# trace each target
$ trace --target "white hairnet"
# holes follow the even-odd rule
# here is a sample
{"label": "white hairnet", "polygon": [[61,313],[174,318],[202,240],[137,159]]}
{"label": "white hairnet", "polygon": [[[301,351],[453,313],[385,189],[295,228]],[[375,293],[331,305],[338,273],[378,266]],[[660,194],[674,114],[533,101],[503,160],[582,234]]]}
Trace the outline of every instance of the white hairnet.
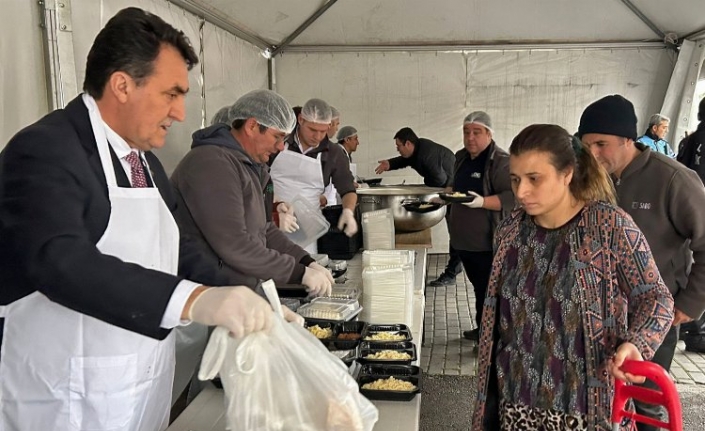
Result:
{"label": "white hairnet", "polygon": [[355,136],[358,133],[356,129],[352,126],[345,126],[339,129],[336,137],[338,141],[341,141],[349,137]]}
{"label": "white hairnet", "polygon": [[492,122],[490,116],[486,113],[482,111],[474,111],[466,116],[464,120],[463,124],[477,124],[487,128],[490,132],[494,133],[492,126]]}
{"label": "white hairnet", "polygon": [[314,98],[307,101],[302,108],[301,115],[302,118],[307,121],[319,124],[329,124],[332,120],[332,112],[330,106],[323,100]]}
{"label": "white hairnet", "polygon": [[259,124],[288,134],[294,129],[296,121],[292,108],[288,102],[281,96],[274,91],[263,89],[252,91],[240,97],[230,109],[228,115],[228,119],[231,124],[234,120],[243,119],[254,118]]}
{"label": "white hairnet", "polygon": [[211,125],[219,123],[230,125],[232,124],[232,120],[229,120],[229,117],[228,117],[231,106],[224,106],[214,115],[211,121]]}
{"label": "white hairnet", "polygon": [[340,113],[338,109],[331,105],[330,104],[331,112],[331,120],[339,119],[340,117]]}

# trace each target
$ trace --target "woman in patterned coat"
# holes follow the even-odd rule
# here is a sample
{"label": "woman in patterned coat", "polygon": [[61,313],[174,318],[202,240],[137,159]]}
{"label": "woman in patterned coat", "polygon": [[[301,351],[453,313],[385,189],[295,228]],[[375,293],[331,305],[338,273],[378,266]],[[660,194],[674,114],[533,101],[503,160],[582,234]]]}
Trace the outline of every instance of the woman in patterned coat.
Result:
{"label": "woman in patterned coat", "polygon": [[640,360],[649,359],[660,344],[673,319],[673,300],[661,278],[643,234],[626,213],[614,205],[614,190],[607,174],[586,148],[561,127],[553,125],[532,125],[523,130],[510,146],[510,171],[513,190],[521,208],[504,220],[497,230],[493,266],[487,296],[484,303],[479,355],[478,390],[471,430],[611,430],[610,418],[614,378],[641,383],[643,378],[623,373],[618,369],[625,359]]}

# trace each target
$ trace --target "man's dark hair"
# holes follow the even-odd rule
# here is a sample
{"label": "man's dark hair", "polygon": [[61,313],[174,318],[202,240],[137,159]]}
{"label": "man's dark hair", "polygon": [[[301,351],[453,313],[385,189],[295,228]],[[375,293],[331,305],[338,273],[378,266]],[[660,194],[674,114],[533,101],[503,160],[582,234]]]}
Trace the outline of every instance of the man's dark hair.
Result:
{"label": "man's dark hair", "polygon": [[403,144],[408,141],[415,145],[417,144],[419,139],[412,129],[408,127],[404,127],[397,132],[394,136],[394,140],[400,140]]}
{"label": "man's dark hair", "polygon": [[130,75],[139,85],[154,72],[154,61],[165,43],[177,49],[186,62],[189,70],[198,62],[198,58],[189,41],[182,31],[176,29],[157,16],[138,8],[131,7],[122,10],[109,20],[105,27],[98,34],[87,57],[86,74],[83,86],[83,90],[96,99],[100,99],[111,75],[120,70]]}

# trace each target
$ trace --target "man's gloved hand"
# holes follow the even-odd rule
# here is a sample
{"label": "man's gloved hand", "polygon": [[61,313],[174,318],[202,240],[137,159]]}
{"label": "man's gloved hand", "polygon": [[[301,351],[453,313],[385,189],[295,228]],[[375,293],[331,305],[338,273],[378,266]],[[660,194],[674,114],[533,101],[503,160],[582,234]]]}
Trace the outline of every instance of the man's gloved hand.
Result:
{"label": "man's gloved hand", "polygon": [[467,193],[469,197],[470,196],[474,197],[474,199],[470,202],[462,203],[462,206],[463,205],[470,208],[482,208],[484,204],[484,198],[478,194],[472,191],[468,191]]}
{"label": "man's gloved hand", "polygon": [[443,201],[440,197],[433,197],[427,202],[435,204],[440,204],[442,205],[446,203],[447,202]]}
{"label": "man's gloved hand", "polygon": [[352,237],[358,230],[358,226],[356,221],[352,210],[348,208],[344,208],[339,219],[337,227],[338,229],[343,231],[348,237]]}
{"label": "man's gloved hand", "polygon": [[229,286],[227,287],[208,288],[197,296],[193,302],[188,312],[189,320],[210,326],[223,326],[236,338],[241,338],[251,333],[269,329],[272,325],[273,311],[268,302],[247,286]]}
{"label": "man's gloved hand", "polygon": [[332,289],[332,284],[326,275],[320,271],[307,267],[306,266],[302,282],[307,288],[307,292],[313,296],[329,296]]}
{"label": "man's gloved hand", "polygon": [[331,272],[326,268],[316,262],[313,262],[307,266],[310,268],[324,273],[330,282],[332,284],[336,283],[335,282]]}
{"label": "man's gloved hand", "polygon": [[304,324],[304,320],[303,316],[299,315],[290,309],[286,306],[282,305],[283,316],[286,321],[289,322],[295,323],[301,326],[305,325]]}
{"label": "man's gloved hand", "polygon": [[279,222],[278,226],[281,231],[286,233],[290,233],[294,232],[299,229],[293,206],[290,203],[282,202],[277,205],[276,209],[278,213]]}

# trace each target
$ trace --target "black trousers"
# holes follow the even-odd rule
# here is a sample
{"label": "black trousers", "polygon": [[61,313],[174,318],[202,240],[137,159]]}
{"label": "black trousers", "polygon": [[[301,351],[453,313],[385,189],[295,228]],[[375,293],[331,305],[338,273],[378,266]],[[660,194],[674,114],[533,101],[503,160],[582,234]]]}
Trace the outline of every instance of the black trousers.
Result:
{"label": "black trousers", "polygon": [[[670,328],[660,347],[656,351],[651,361],[660,365],[667,371],[670,371],[671,364],[673,359],[678,339],[678,334],[679,326]],[[639,402],[635,402],[636,411],[643,415],[656,418],[664,422],[666,418],[665,409],[661,407]],[[639,431],[658,431],[660,428],[649,425],[638,423],[637,427]],[[643,386],[654,389],[658,389],[658,385],[647,379]]]}
{"label": "black trousers", "polygon": [[[462,270],[462,263],[457,251],[449,243],[449,260],[445,269],[444,268],[444,273],[452,277],[456,277]],[[449,211],[450,205],[448,207],[445,218],[449,234],[450,232],[450,224],[449,220],[450,210]]]}
{"label": "black trousers", "polygon": [[466,274],[473,287],[476,299],[475,312],[475,321],[479,329],[482,318],[482,311],[489,281],[493,258],[493,251],[483,251],[475,252],[471,251],[457,250]]}

